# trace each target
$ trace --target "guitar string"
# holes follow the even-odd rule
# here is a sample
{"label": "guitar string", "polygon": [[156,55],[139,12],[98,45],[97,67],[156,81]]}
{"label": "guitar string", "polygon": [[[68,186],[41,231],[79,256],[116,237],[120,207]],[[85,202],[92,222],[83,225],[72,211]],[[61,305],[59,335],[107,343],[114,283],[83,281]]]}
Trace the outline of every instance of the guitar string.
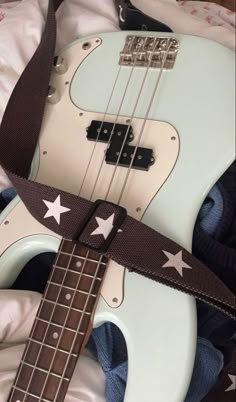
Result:
{"label": "guitar string", "polygon": [[[101,161],[95,181],[93,187],[90,197],[90,201],[92,199],[97,183],[99,177],[101,172],[102,167],[106,157],[106,153],[111,143],[112,138],[114,134],[114,130],[117,123],[117,121],[120,116],[120,112],[123,105],[124,101],[133,73],[134,69],[136,66],[135,64],[137,60],[138,55],[138,51],[135,57],[134,61],[130,70],[130,73],[127,81],[126,84],[120,104],[117,111],[114,122],[112,123],[112,127],[110,135],[108,139],[108,142],[106,146],[104,151],[104,155]],[[103,120],[96,139],[96,143],[93,149],[93,152],[91,156],[88,164],[86,170],[80,190],[79,194],[81,194],[82,186],[84,185],[87,174],[92,161],[93,156],[99,139],[99,136],[102,130],[102,128],[105,122],[105,118],[108,113],[108,111],[109,103],[108,105],[103,116]],[[119,68],[119,74],[121,70],[121,64]],[[133,37],[132,42],[133,44],[135,36]],[[139,50],[141,45],[142,44],[139,44]],[[147,38],[145,38],[145,43],[147,40]],[[116,83],[118,78],[117,76]],[[110,104],[110,99],[109,102]]]}
{"label": "guitar string", "polygon": [[[62,378],[64,378],[64,374],[66,370],[66,368],[65,366],[64,372],[62,376]],[[87,305],[88,300],[88,296],[87,299],[86,304]],[[74,339],[75,341],[76,338],[76,334]],[[70,353],[71,355],[72,352],[72,348]],[[44,391],[43,389],[42,393],[43,395],[43,391]],[[51,365],[52,367],[53,362]],[[48,370],[51,370],[51,366],[50,369]],[[85,307],[86,310],[86,305]],[[164,62],[165,62],[165,61],[164,60]],[[164,63],[163,62],[163,64],[164,64]],[[157,88],[157,85],[156,86]],[[148,112],[147,113],[148,115]],[[95,279],[94,278],[94,280],[95,280]],[[93,285],[92,284],[92,286],[93,286]],[[67,320],[67,319],[66,318],[66,320]],[[62,331],[63,331],[63,330],[62,329]],[[62,333],[61,332],[61,334],[62,334]],[[74,342],[73,341],[73,343],[74,343]],[[69,357],[68,356],[68,358],[69,358]],[[49,373],[48,374],[49,376]],[[62,379],[61,378],[61,380],[62,380]],[[60,382],[61,382],[61,381],[60,380]],[[46,382],[45,383],[46,385]],[[59,390],[59,389],[58,388],[58,390]],[[40,398],[41,398],[41,397],[40,396]]]}
{"label": "guitar string", "polygon": [[[14,381],[14,385],[17,384],[23,365],[24,362],[29,348],[30,342],[28,342],[25,348],[25,350],[21,360],[21,366],[20,366],[15,379]],[[116,84],[117,83],[121,68],[119,68],[109,99],[108,103],[103,119],[100,129],[101,129],[105,121],[105,117],[111,100],[113,95]],[[35,372],[37,361],[36,361],[34,369],[31,374],[26,391],[25,392],[24,398],[22,402],[24,402],[31,384],[34,372]],[[95,145],[90,157],[90,160],[87,167],[84,178],[85,179],[90,164],[93,156],[97,141],[99,137],[100,131],[97,136]],[[69,263],[65,272],[58,296],[55,305],[58,300],[59,299],[64,282],[70,263]],[[61,244],[57,254],[56,257],[54,265],[56,265],[59,257],[59,252],[62,247],[64,244],[65,239],[62,238]],[[51,323],[52,316],[54,311],[54,309],[53,309],[48,325],[47,330],[45,331],[45,335]],[[76,245],[74,244],[73,251],[72,249],[71,259],[73,258]],[[31,330],[32,334],[35,329],[36,323],[36,319]],[[48,290],[49,285],[48,282],[44,291],[45,295]],[[40,310],[36,313],[40,315],[42,306],[40,303],[39,309]],[[81,191],[83,186],[84,181],[83,179],[80,189],[79,193],[79,195]],[[85,265],[89,253],[88,251],[84,262]],[[40,349],[38,353],[38,359],[42,348],[43,344],[42,344]],[[12,401],[13,393],[12,394],[9,401],[10,402]],[[42,342],[46,341],[44,339]]]}
{"label": "guitar string", "polygon": [[[55,359],[56,353],[59,347],[61,337],[66,325],[70,310],[69,309],[61,332],[60,337],[54,350],[54,354],[49,368],[47,374],[46,379],[45,379],[43,388],[40,395],[40,400],[41,400],[44,392],[47,381],[48,378],[52,370],[52,367]],[[65,375],[67,368],[69,360],[73,351],[74,345],[78,335],[80,323],[83,316],[82,314],[78,325],[78,329],[76,333],[75,334],[69,354],[67,357],[67,360],[59,383],[57,392],[55,398],[56,398]],[[125,89],[120,106],[119,107],[115,122],[113,125],[112,132],[114,129],[114,127],[119,116],[120,111],[129,85],[130,79],[134,69],[138,53],[137,53],[134,64],[127,83]],[[86,299],[85,308],[86,309],[87,304],[91,295],[92,290],[95,279],[96,278],[94,278],[91,285]],[[97,267],[95,275],[96,275],[100,265],[103,256],[101,255],[97,265]],[[73,298],[74,299],[77,289],[79,285],[79,281],[77,284],[76,290],[74,291]],[[91,156],[87,167],[86,172],[87,173],[89,165],[91,162]],[[88,250],[87,252],[86,259],[84,263],[84,267],[88,256],[89,252]],[[90,200],[91,200],[93,193],[92,191],[90,198]],[[99,131],[97,138],[98,139],[100,133]],[[97,145],[97,140],[94,147],[94,150],[96,145]],[[113,94],[114,90],[114,85],[113,88],[112,92]],[[112,95],[111,93],[111,95],[109,101],[110,102]],[[73,303],[73,301],[72,301],[70,306],[70,308]],[[147,38],[145,38],[145,43],[147,40]],[[109,106],[108,104],[107,108],[107,110]],[[92,156],[94,152],[93,150],[92,154]],[[116,81],[117,83],[117,78]],[[83,182],[84,184],[84,179]]]}
{"label": "guitar string", "polygon": [[[62,333],[63,332],[64,328],[63,328],[62,332],[61,332],[59,340],[58,340],[56,348],[55,348],[53,357],[49,368],[48,371],[46,379],[45,379],[43,388],[41,392],[40,399],[41,399],[44,392],[47,380],[52,368],[57,350],[59,346]],[[135,55],[135,60],[134,65],[132,68],[128,81],[126,85],[124,95],[123,95],[121,103],[119,107],[115,122],[113,126],[112,132],[113,131],[121,109],[129,84],[131,76],[135,67],[136,59],[138,56],[138,51],[136,57]],[[88,295],[87,296],[86,305],[90,297],[93,285],[93,281]],[[89,163],[87,167],[86,172],[86,174],[88,170],[88,166],[89,166],[91,162],[92,156],[94,152],[95,151],[93,150]],[[70,354],[67,359],[67,362],[69,361],[69,356],[70,358],[73,349],[73,345],[70,352]],[[113,87],[112,93],[109,100],[109,103],[112,97],[114,90],[115,84]],[[69,309],[68,313],[64,323],[64,326],[65,327],[69,313]],[[58,390],[59,389],[64,375],[63,373],[59,386]],[[101,257],[96,269],[98,269],[102,256]],[[76,293],[76,291],[74,291],[73,300]],[[83,180],[81,188],[81,190],[83,185],[84,181],[85,180]],[[67,364],[66,365],[64,371],[65,373],[67,366]],[[146,37],[145,40],[145,44],[147,40],[147,38]],[[97,143],[97,140],[96,142],[94,148],[95,150],[95,147]],[[76,335],[75,335],[74,340],[75,342],[76,336]],[[93,191],[90,198],[91,199],[92,197]],[[77,286],[78,288],[79,283],[78,281]],[[99,135],[98,133],[97,139],[98,139]],[[86,258],[88,256],[88,252],[87,251],[87,255]],[[109,106],[109,105],[108,103],[107,110]],[[140,43],[139,47],[139,49],[141,45]],[[74,303],[72,302],[71,306]],[[117,83],[117,78],[116,81]],[[85,261],[84,264],[85,266]]]}
{"label": "guitar string", "polygon": [[[161,68],[159,72],[152,96],[150,101],[148,107],[145,117],[147,119],[153,100],[154,97],[163,71],[169,49],[171,45],[171,43],[169,39],[169,44],[167,47],[166,55],[163,59],[161,66]],[[57,397],[61,384],[65,376],[66,371],[68,366],[69,360],[73,351],[74,346],[76,339],[77,334],[76,334],[73,341],[69,354],[67,357],[67,360],[62,374],[60,380],[57,393],[56,396]],[[90,295],[88,294],[87,298],[86,303],[87,304],[88,299]],[[152,56],[154,52],[154,49],[153,52],[151,54],[150,59],[152,59]],[[146,75],[145,74],[144,80],[146,79]],[[142,135],[142,131],[141,130],[140,136]],[[150,67],[149,65],[147,69],[151,68]],[[91,289],[93,285],[91,285],[90,292],[91,290]]]}
{"label": "guitar string", "polygon": [[[150,56],[148,64],[142,84],[132,113],[130,121],[130,126],[132,124],[139,100],[140,100],[142,91],[146,81],[147,76],[151,66],[152,58],[158,44],[158,40],[155,46],[154,46]],[[113,183],[114,179],[119,163],[120,159],[122,155],[123,151],[126,141],[129,129],[129,127],[128,126],[126,133],[122,146],[120,150],[112,176],[107,191],[105,199],[107,199]],[[153,97],[152,97],[149,105],[148,110],[145,115],[144,123],[146,124],[148,114],[151,107],[152,102],[161,76],[162,70],[163,69],[161,69],[158,75],[157,83],[155,86],[155,91]],[[132,164],[137,151],[138,146],[140,142],[142,134],[143,131],[141,131],[138,137],[139,139],[138,145],[136,145],[135,150],[132,157],[129,166],[129,170],[132,166]],[[119,201],[117,202],[118,206],[120,204],[120,200],[123,193],[121,195],[120,193]],[[164,60],[163,64],[163,66],[165,62]]]}
{"label": "guitar string", "polygon": [[[134,107],[131,119],[129,118],[127,122],[129,123],[127,126],[126,132],[124,138],[121,149],[119,152],[118,156],[111,180],[113,182],[114,172],[116,165],[119,163],[122,152],[127,140],[129,132],[135,111],[144,85],[148,69],[147,67],[145,75],[142,82],[141,87],[138,94],[135,107]],[[104,164],[106,156],[106,153],[109,148],[110,142],[106,147],[103,158],[99,167],[98,172],[93,186],[92,193],[92,197],[94,193],[99,179],[99,178],[101,174],[102,168]],[[137,50],[132,67],[132,75],[133,73],[134,67],[138,66],[135,63],[137,62],[138,56],[138,52]],[[114,124],[113,129],[119,117],[120,108]],[[145,36],[144,45],[144,47],[146,43],[148,38],[146,37]],[[139,50],[142,45],[142,41],[139,45]],[[108,194],[103,198],[106,200]],[[153,49],[152,54],[153,56],[154,51]],[[123,100],[122,98],[122,102],[123,104]]]}
{"label": "guitar string", "polygon": [[[64,368],[59,384],[58,391],[60,388],[60,386],[63,380],[64,379],[68,364],[70,358],[73,350],[76,339],[76,335],[75,334],[74,340],[71,347],[69,356],[67,356],[67,361]],[[165,57],[162,64],[162,68],[160,71],[158,75],[157,82],[154,89],[154,94],[155,94],[158,84],[160,80],[160,76],[161,76],[166,59]],[[151,108],[150,104],[152,104],[153,96],[152,96],[147,113],[146,114],[150,113],[149,112],[150,106]],[[153,49],[153,51],[150,58],[150,63],[148,64],[151,64],[152,55],[154,51]],[[89,295],[88,294],[87,299],[86,303],[88,301]],[[145,81],[146,77],[146,74],[145,76],[143,81]],[[169,49],[169,47],[168,46],[167,53]],[[147,69],[148,71],[149,67],[149,65]],[[142,85],[141,89],[143,87]],[[51,369],[51,368],[49,369],[50,371]],[[52,363],[51,366],[52,367]],[[140,97],[140,94],[139,95]],[[142,135],[142,132],[141,133]],[[49,373],[48,374],[49,376]]]}
{"label": "guitar string", "polygon": [[[37,368],[36,366],[38,362],[43,345],[43,342],[44,344],[48,329],[50,325],[52,317],[56,307],[56,303],[57,303],[60,296],[61,292],[59,292],[56,298],[56,300],[50,316],[50,323],[48,323],[47,327],[44,333],[43,339],[39,349],[36,361],[35,361],[33,370],[27,383],[27,387],[25,391],[24,397],[22,402],[25,402],[25,399],[28,394],[30,386],[32,382],[33,376]],[[45,302],[44,297],[42,297],[38,311],[35,319],[33,325],[31,332],[32,336],[33,336],[37,323],[36,319],[39,318],[40,314],[42,310],[43,304]],[[56,256],[55,262],[51,271],[49,279],[50,280],[53,275],[54,271],[54,265],[57,265],[60,254],[60,250],[63,246],[65,242],[63,238],[60,245],[60,247]],[[23,367],[23,363],[27,363],[25,360],[31,341],[29,342],[28,340],[21,362],[22,364],[18,374],[18,377],[19,377],[21,371]],[[64,283],[72,257],[76,247],[76,245],[74,242],[73,247],[72,254],[70,255],[68,264],[63,277],[62,283],[63,285]],[[48,291],[50,286],[50,282],[47,282],[46,287],[44,291],[44,295],[46,295]],[[18,379],[17,377],[14,383],[17,383]]]}
{"label": "guitar string", "polygon": [[[71,347],[70,352],[68,357],[67,355],[67,359],[59,384],[58,389],[59,391],[62,382],[65,376],[65,375],[69,361],[70,358],[73,351],[75,340],[76,342],[76,336],[75,334],[74,340]],[[143,82],[142,84],[138,95],[136,104],[138,103],[138,99],[139,99],[143,88],[143,84],[145,82],[147,74],[146,76],[146,73],[143,79]],[[129,77],[128,83],[129,85],[131,75],[132,75],[135,66],[136,66],[135,62],[136,63],[138,55],[138,51],[135,57],[134,67],[133,65],[132,69],[132,72]],[[122,101],[119,108],[118,114],[121,108],[122,103],[123,105],[124,95],[122,98]],[[155,48],[154,48],[151,54],[150,60],[151,58],[152,60],[152,56],[155,50]],[[115,123],[113,126],[113,128],[119,116],[117,115],[116,118]],[[93,190],[90,197],[90,201],[91,199],[93,194]],[[126,93],[128,86],[127,84],[126,87],[125,93]],[[87,298],[86,303],[88,300],[90,295],[88,295]],[[148,71],[149,66],[145,69]],[[146,37],[145,40],[145,44],[147,40],[147,38]],[[51,365],[49,369],[50,370],[51,370],[52,364]],[[90,292],[92,288],[92,286],[91,285]],[[127,139],[124,139],[124,143],[126,140]],[[151,64],[151,61],[148,63]],[[59,392],[57,392],[56,397],[58,393]]]}
{"label": "guitar string", "polygon": [[[25,359],[29,349],[30,343],[29,341],[28,341],[25,347],[23,355],[21,359],[21,363],[18,369],[12,388],[14,389],[18,381],[23,368],[23,364],[26,362]],[[42,305],[42,299],[40,302],[39,308],[36,315],[33,325],[31,329],[31,334],[33,334],[35,330],[37,323],[36,319],[39,314],[41,313]],[[59,256],[59,251],[63,244],[63,242],[61,242],[58,252],[56,256],[55,263],[57,263]],[[24,402],[28,392],[28,391],[29,386],[25,391],[24,397],[22,402]],[[9,401],[10,402],[11,402],[13,397],[14,397],[14,390],[11,394]],[[44,292],[47,292],[49,285],[48,281],[47,283]],[[53,273],[53,268],[52,270],[49,278],[49,280]],[[31,381],[31,377],[30,380],[28,381]]]}
{"label": "guitar string", "polygon": [[[134,117],[135,111],[136,111],[139,99],[140,99],[144,84],[147,77],[147,74],[150,69],[153,55],[158,45],[158,40],[154,47],[153,47],[146,70],[144,78],[134,107],[132,113],[131,117],[129,120],[129,124],[127,128],[123,142],[117,158],[117,159],[108,188],[106,194],[104,198],[106,200],[109,194],[112,185],[114,181],[115,174],[119,165],[123,150],[128,136],[129,130],[132,124]],[[146,113],[144,121],[144,125],[138,137],[138,144],[140,143],[142,135],[147,119],[155,93],[163,71],[169,49],[171,45],[171,41],[169,38],[169,46],[167,46],[166,56],[162,62],[160,71],[158,77],[157,83],[155,87],[155,91],[153,91],[153,95],[149,104],[150,106]],[[94,194],[95,188],[98,182],[99,177],[101,173],[102,167],[105,161],[105,157],[104,156],[101,164],[93,187],[92,194]],[[134,152],[129,165],[128,170],[128,175],[132,166],[138,147],[137,144],[134,149]],[[118,205],[119,205],[123,193],[124,191],[124,187],[121,196],[120,194]],[[125,180],[125,184],[128,180],[128,176]]]}
{"label": "guitar string", "polygon": [[[103,255],[101,255],[97,264],[96,270],[88,293],[86,299],[86,300],[80,319],[77,330],[75,334],[69,351],[67,355],[66,362],[62,373],[60,379],[58,387],[56,394],[54,398],[56,399],[62,383],[65,377],[66,371],[68,367],[69,362],[71,358],[71,355],[75,346],[77,339],[79,331],[78,330],[80,326],[89,301],[92,294],[93,286],[97,279],[101,262],[103,257]],[[97,298],[96,298],[94,307],[90,315],[91,318],[96,308],[96,306]],[[102,284],[101,282],[97,296],[99,296],[100,291]],[[51,372],[52,364],[50,365],[49,371]],[[87,328],[85,335],[85,337],[88,333],[88,329]],[[48,371],[47,376],[49,376],[49,372]],[[104,277],[100,280],[102,281]],[[65,328],[66,321],[64,325]],[[82,349],[82,347],[80,351],[81,353]],[[69,313],[68,311],[68,315],[69,317]],[[55,359],[55,354],[54,357]],[[64,332],[64,328],[63,329]]]}
{"label": "guitar string", "polygon": [[[34,365],[34,369],[32,371],[30,378],[28,382],[27,389],[25,390],[25,394],[22,402],[24,402],[30,387],[36,367],[43,345],[45,341],[47,332],[50,326],[53,314],[55,310],[56,303],[57,303],[61,294],[66,276],[70,265],[70,261],[69,262],[66,269],[64,275],[55,303],[54,307],[51,313],[51,316],[48,322],[48,325],[45,331],[44,337],[38,353],[37,359]],[[17,384],[24,362],[26,363],[25,359],[31,342],[28,342],[21,360],[21,364],[14,382],[14,385]],[[119,67],[118,73],[115,80],[115,83],[112,89],[107,107],[107,111],[111,100],[118,78],[120,71]],[[82,277],[84,267],[89,254],[88,250],[86,255],[81,272]],[[76,246],[76,244],[74,244],[70,259],[71,260],[73,258]],[[36,320],[35,320],[31,331],[34,332],[36,325]],[[92,152],[89,163],[87,167],[86,174],[94,152],[93,150]],[[40,315],[42,307],[42,304],[40,304],[38,313],[36,314]],[[56,257],[55,264],[56,266],[59,256],[59,251]],[[45,294],[47,293],[49,286],[48,282],[44,293]],[[62,248],[64,244],[64,238],[61,242],[60,248]],[[103,118],[102,126],[104,124],[106,112]],[[9,402],[12,402],[13,392],[12,395]],[[100,133],[99,132],[96,141],[97,142]],[[80,193],[83,185],[83,181],[82,184],[79,194]],[[102,257],[101,255],[99,262],[101,262]],[[96,142],[94,147],[95,149]],[[75,296],[75,291],[74,294]]]}
{"label": "guitar string", "polygon": [[[81,194],[88,172],[90,166],[92,161],[97,144],[98,143],[100,134],[102,130],[103,126],[105,122],[106,117],[108,113],[108,109],[111,102],[116,85],[120,74],[121,68],[121,66],[120,66],[111,92],[110,96],[103,118],[102,122],[98,130],[98,133],[96,138],[95,143],[92,150],[89,161],[87,165],[86,169],[78,194]],[[110,137],[109,140],[110,142]]]}
{"label": "guitar string", "polygon": [[[45,379],[43,388],[41,392],[40,399],[42,399],[42,396],[44,392],[47,380],[51,371],[55,357],[57,351],[60,343],[60,339],[59,338],[56,348],[55,348],[53,357],[50,366],[48,370],[46,379]],[[85,177],[88,171],[99,137],[101,129],[100,127],[100,129],[97,136],[96,141],[87,166],[84,178],[82,182],[82,183],[79,194],[81,193],[82,188],[85,181]],[[121,69],[119,67],[118,73],[116,77],[115,83],[113,86],[106,110],[107,111],[109,107],[113,93],[114,93],[115,85],[117,83],[119,74]],[[129,76],[128,83],[126,84],[124,96],[123,94],[121,105],[120,103],[118,114],[122,106],[123,101],[128,88],[128,85],[130,81],[130,77]],[[86,306],[91,295],[93,285],[93,281],[89,290],[86,301]],[[76,333],[74,339],[74,341],[71,348],[69,356],[67,358],[67,362],[69,361],[69,357],[70,357],[74,346],[73,346],[78,333]],[[70,309],[69,311],[68,309],[68,313],[64,323],[63,330],[62,328],[61,334],[61,336],[63,332],[66,324]],[[101,255],[97,265],[97,271],[100,265],[103,256]],[[83,270],[87,259],[88,257],[89,251],[88,249],[86,256],[83,267]],[[79,285],[78,281],[76,290],[74,291],[73,298],[74,299],[76,292],[77,289]],[[103,125],[105,121],[106,111],[103,117],[102,125]],[[59,390],[62,380],[64,376],[62,376],[61,379],[58,389]],[[116,123],[113,124],[112,133],[113,131]],[[76,332],[80,332],[79,331],[80,322],[78,325],[78,331]],[[134,68],[133,66],[131,74],[129,75],[131,76]],[[66,372],[67,365],[66,363],[65,370]],[[92,195],[92,194],[91,194],[90,199],[91,201]],[[109,142],[111,137],[110,135]],[[74,303],[72,302],[71,306]],[[60,288],[60,292],[61,294],[61,290]],[[116,119],[118,118],[117,116]]]}
{"label": "guitar string", "polygon": [[[43,396],[50,373],[51,375],[53,365],[55,361],[55,358],[59,348],[62,337],[66,328],[66,325],[70,314],[71,308],[75,300],[75,298],[78,293],[79,287],[84,270],[87,262],[87,257],[90,251],[88,251],[82,267],[81,273],[78,280],[75,289],[71,292],[73,293],[64,322],[64,323],[61,327],[61,331],[55,348],[49,368],[47,370],[47,374],[45,379],[44,384],[39,397],[39,401],[43,399]],[[97,279],[101,261],[103,256],[101,255],[98,262],[90,287],[83,310],[81,313],[79,321],[76,332],[75,331],[74,336],[70,350],[67,356],[66,361],[68,361],[72,354],[75,343],[80,332],[80,328],[88,303],[89,299],[91,295],[94,284]],[[63,376],[61,376],[58,386],[56,395],[54,397],[55,401],[59,392],[63,378],[64,380],[66,370],[68,365],[66,363]]]}
{"label": "guitar string", "polygon": [[[147,118],[147,116],[151,106],[150,106],[146,114],[145,118]],[[159,78],[156,84],[155,88],[157,88],[159,80],[161,79]],[[163,62],[163,66],[161,71],[162,71],[164,66],[165,61],[166,57]],[[88,255],[88,252],[83,266],[83,269]],[[87,298],[86,304],[86,306],[89,298],[89,294]],[[44,388],[41,394],[42,395],[44,391]],[[76,292],[75,290],[74,295],[75,297]],[[73,252],[71,257],[71,259],[73,255],[74,255]],[[93,280],[91,287],[93,286]],[[71,302],[71,306],[73,303],[74,302]],[[52,367],[53,362],[53,360],[51,365]],[[149,65],[148,67],[147,71],[149,69]],[[141,131],[140,135],[140,137],[142,133]],[[136,150],[138,146],[137,144],[136,148]],[[97,270],[99,266],[98,264],[97,268]],[[70,353],[71,355],[72,351],[72,349]],[[82,277],[82,273],[81,271],[81,275]],[[64,330],[62,330],[61,335],[63,331]],[[152,100],[154,96],[154,95],[153,95]],[[60,342],[61,341],[57,342],[60,343]],[[151,61],[151,56],[150,59]],[[146,74],[145,77],[146,79]],[[124,186],[125,188],[125,183]],[[66,320],[67,322],[67,317]],[[64,372],[66,369],[65,367],[65,369]],[[46,385],[46,380],[45,383]],[[160,73],[159,76],[160,77]],[[155,94],[155,92],[153,93]],[[117,166],[116,167],[117,169]],[[95,278],[94,279],[95,281]],[[73,298],[74,300],[74,297]],[[86,310],[86,307],[85,308]],[[65,324],[64,325],[65,327]],[[76,339],[76,336],[75,337]],[[49,373],[48,374],[49,376]],[[40,397],[41,399],[41,396]]]}
{"label": "guitar string", "polygon": [[[130,174],[134,159],[136,155],[146,124],[148,119],[149,113],[153,103],[162,74],[163,74],[164,68],[168,55],[171,45],[171,39],[169,38],[166,52],[163,58],[163,60],[154,89],[151,98],[148,108],[146,112],[144,120],[142,124],[141,130],[139,134],[137,142],[128,169],[119,198],[117,204],[119,205],[121,201],[122,196],[123,196],[128,179]],[[116,168],[117,170],[117,165]]]}

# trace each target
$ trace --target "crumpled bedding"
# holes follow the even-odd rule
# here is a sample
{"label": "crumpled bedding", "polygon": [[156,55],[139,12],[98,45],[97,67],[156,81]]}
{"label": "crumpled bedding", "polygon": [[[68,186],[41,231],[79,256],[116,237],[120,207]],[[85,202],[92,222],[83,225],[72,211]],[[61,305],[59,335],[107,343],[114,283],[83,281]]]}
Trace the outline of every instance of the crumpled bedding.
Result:
{"label": "crumpled bedding", "polygon": [[[0,0],[0,117],[1,121],[6,105],[12,90],[20,75],[37,46],[44,26],[45,17],[48,0],[38,0],[4,1]],[[132,0],[133,4],[139,7],[142,11],[155,17],[171,27],[176,32],[203,36],[215,40],[232,49],[235,49],[235,13],[215,4],[198,1],[182,1],[178,3],[173,0]],[[0,367],[1,383],[0,402],[5,402],[18,365],[31,326],[35,315],[40,296],[34,292],[0,291],[0,323],[5,325],[0,327]],[[66,0],[57,12],[58,33],[57,38],[57,49],[76,39],[88,34],[119,30],[118,18],[113,0]],[[72,381],[66,401],[105,402],[104,392],[105,384],[105,377],[99,365],[89,353],[85,352],[79,362],[76,371],[80,365],[80,379],[76,381],[76,388],[72,379]],[[0,192],[11,185],[0,166]]]}

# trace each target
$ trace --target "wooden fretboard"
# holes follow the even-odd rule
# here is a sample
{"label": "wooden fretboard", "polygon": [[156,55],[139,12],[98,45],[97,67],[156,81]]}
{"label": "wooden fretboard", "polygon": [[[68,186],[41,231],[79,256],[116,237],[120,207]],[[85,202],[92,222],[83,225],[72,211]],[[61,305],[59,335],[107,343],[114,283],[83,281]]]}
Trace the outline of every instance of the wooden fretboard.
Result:
{"label": "wooden fretboard", "polygon": [[41,401],[50,402],[63,402],[79,355],[90,325],[93,311],[95,307],[107,263],[106,258],[88,250],[67,240],[62,241],[58,252],[34,322],[9,398],[7,402],[37,402]]}

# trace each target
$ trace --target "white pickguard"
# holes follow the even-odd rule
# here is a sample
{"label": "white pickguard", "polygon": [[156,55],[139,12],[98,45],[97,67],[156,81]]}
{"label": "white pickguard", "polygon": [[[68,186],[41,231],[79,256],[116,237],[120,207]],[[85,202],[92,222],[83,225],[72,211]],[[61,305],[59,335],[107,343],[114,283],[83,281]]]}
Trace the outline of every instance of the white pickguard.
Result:
{"label": "white pickguard", "polygon": [[[181,44],[173,70],[164,72],[144,129],[140,145],[154,149],[156,160],[148,171],[132,170],[120,202],[132,216],[143,221],[190,250],[194,223],[199,209],[208,191],[235,158],[234,147],[234,92],[232,85],[234,66],[234,56],[232,52],[213,42],[197,38],[175,35]],[[53,72],[51,82],[56,89],[58,101],[46,108],[39,144],[32,169],[32,177],[36,180],[73,193],[78,194],[84,176],[87,172],[81,195],[89,199],[93,191],[93,200],[105,197],[114,169],[111,165],[103,164],[94,193],[94,182],[103,158],[105,145],[99,142],[94,149],[94,143],[86,140],[86,128],[93,119],[124,123],[131,118],[139,86],[144,75],[143,68],[136,68],[118,118],[116,117],[130,70],[127,66],[122,68],[112,101],[107,109],[110,93],[119,69],[119,51],[123,48],[126,32],[115,34],[102,34],[95,38],[87,38],[68,47],[62,53],[69,68],[62,76]],[[112,321],[121,328],[126,340],[129,357],[129,371],[125,402],[153,401],[170,402],[183,402],[189,385],[194,360],[196,340],[196,310],[193,298],[135,274],[130,273],[110,261],[95,316],[94,325],[99,325],[105,321]],[[28,213],[24,206],[16,199],[3,213],[0,222],[0,283],[9,285],[26,262],[39,251],[56,250],[59,244],[59,237],[37,223]],[[132,122],[135,143],[141,130],[151,93],[158,71],[151,69]],[[112,202],[117,202],[127,172],[127,168],[117,168],[108,198]],[[89,158],[93,152],[92,162],[87,170]],[[228,71],[224,76],[220,71]]]}

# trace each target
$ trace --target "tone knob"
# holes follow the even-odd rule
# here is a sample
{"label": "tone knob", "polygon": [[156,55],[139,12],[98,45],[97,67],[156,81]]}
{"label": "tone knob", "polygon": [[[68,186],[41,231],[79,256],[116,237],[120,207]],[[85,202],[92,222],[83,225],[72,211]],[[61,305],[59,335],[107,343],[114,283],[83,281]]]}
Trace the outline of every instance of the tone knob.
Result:
{"label": "tone knob", "polygon": [[58,103],[60,99],[60,97],[58,93],[54,87],[53,86],[49,86],[48,89],[48,94],[47,98],[49,103],[54,104]]}
{"label": "tone knob", "polygon": [[54,65],[55,71],[59,74],[63,74],[67,71],[68,67],[66,62],[64,58],[60,56],[56,56],[54,59]]}

